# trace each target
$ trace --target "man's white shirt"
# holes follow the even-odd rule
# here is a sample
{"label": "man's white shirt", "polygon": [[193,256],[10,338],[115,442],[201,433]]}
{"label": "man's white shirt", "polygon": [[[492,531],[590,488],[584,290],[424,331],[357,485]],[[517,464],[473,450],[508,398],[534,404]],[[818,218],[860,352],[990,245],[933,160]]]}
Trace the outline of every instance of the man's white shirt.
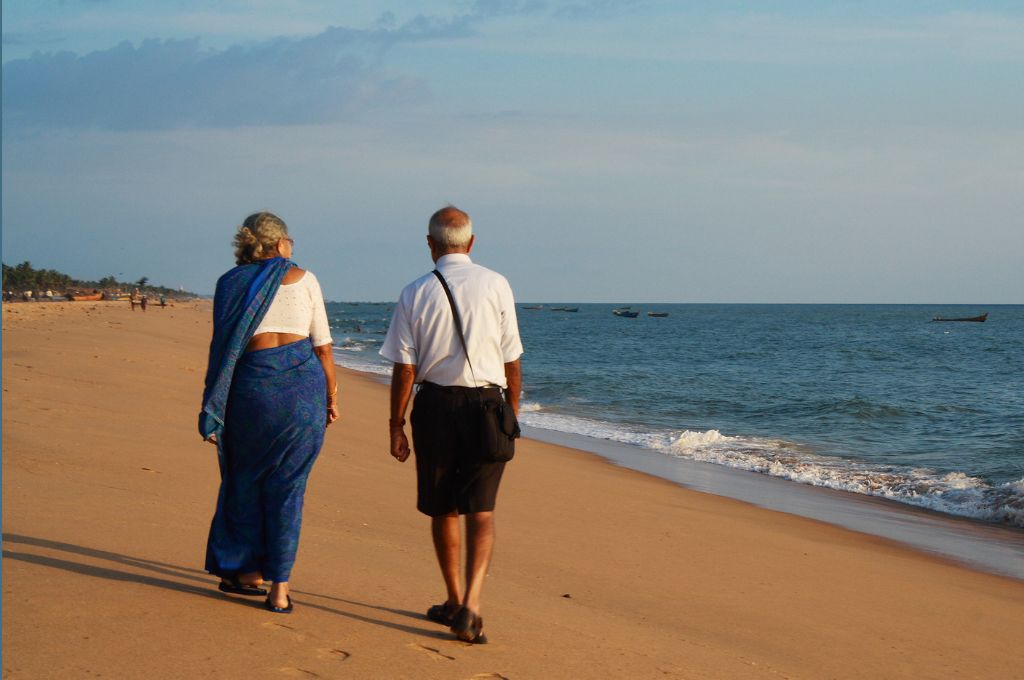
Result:
{"label": "man's white shirt", "polygon": [[433,273],[426,274],[404,288],[394,311],[391,323],[380,354],[393,362],[417,366],[416,382],[428,381],[443,386],[484,386],[489,384],[507,387],[503,364],[519,359],[523,351],[519,333],[511,287],[502,275],[472,262],[467,254],[447,254],[437,260],[436,267],[446,279],[462,320],[466,342],[472,362],[472,372],[466,360],[449,303],[442,286]]}

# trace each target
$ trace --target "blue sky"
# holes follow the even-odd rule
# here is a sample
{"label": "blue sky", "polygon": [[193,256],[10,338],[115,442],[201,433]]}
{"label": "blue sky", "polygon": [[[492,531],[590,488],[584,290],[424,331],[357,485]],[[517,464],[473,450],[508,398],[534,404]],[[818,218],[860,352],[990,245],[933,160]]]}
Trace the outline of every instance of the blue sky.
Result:
{"label": "blue sky", "polygon": [[331,299],[387,300],[430,265],[423,239],[429,214],[449,201],[472,213],[478,237],[475,260],[507,273],[520,300],[557,301],[1024,303],[1024,9],[1020,3],[866,2],[662,2],[639,0],[460,0],[449,2],[39,0],[3,2],[3,260],[61,269],[82,278],[114,274],[210,292],[218,275],[231,266],[232,229],[252,210],[271,209],[287,220],[297,241],[295,260],[316,272]]}

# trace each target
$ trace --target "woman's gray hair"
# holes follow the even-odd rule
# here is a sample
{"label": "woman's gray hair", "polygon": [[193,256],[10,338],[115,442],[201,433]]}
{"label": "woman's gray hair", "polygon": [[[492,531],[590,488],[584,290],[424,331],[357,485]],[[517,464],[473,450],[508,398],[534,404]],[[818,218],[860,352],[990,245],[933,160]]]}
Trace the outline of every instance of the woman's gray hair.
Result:
{"label": "woman's gray hair", "polygon": [[429,234],[435,245],[445,251],[463,250],[468,247],[472,236],[472,223],[469,215],[453,206],[449,205],[434,213],[431,217],[429,223]]}
{"label": "woman's gray hair", "polygon": [[288,228],[284,221],[272,213],[264,211],[249,215],[238,229],[233,241],[235,248],[236,265],[249,264],[265,258],[269,255],[276,253],[277,243],[288,235]]}

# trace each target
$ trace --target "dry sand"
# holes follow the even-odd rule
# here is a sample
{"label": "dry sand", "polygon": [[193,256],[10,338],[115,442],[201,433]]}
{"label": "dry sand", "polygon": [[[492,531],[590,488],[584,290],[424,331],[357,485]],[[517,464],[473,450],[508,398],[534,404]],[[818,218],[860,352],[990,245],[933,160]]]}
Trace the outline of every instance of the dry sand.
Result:
{"label": "dry sand", "polygon": [[341,372],[342,420],[331,428],[309,484],[301,547],[292,580],[296,611],[290,616],[269,614],[256,601],[222,596],[202,569],[206,534],[219,482],[214,450],[194,432],[210,331],[209,302],[131,312],[126,303],[40,303],[3,306],[3,678],[487,678],[1023,678],[1024,582],[969,570],[874,537],[696,492],[611,465],[589,454],[524,440],[506,474],[498,509],[498,544],[484,597],[489,646],[460,644],[421,613],[444,597],[424,518],[414,511],[414,465],[397,463],[387,454],[386,387],[360,374]]}

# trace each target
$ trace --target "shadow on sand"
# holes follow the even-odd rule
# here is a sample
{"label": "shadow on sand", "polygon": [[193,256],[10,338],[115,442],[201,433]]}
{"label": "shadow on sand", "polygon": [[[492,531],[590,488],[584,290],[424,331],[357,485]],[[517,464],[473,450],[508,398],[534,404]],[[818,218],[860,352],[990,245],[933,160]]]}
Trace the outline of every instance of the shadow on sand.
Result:
{"label": "shadow on sand", "polygon": [[[204,571],[167,563],[46,539],[9,533],[3,533],[3,559],[59,569],[78,574],[115,581],[135,583],[203,597],[214,598],[243,606],[263,608],[262,600],[228,598],[217,590],[211,576]],[[308,601],[297,603],[300,607],[316,609],[362,622],[417,635],[436,637],[448,637],[436,628],[424,628],[385,620]],[[369,604],[353,600],[293,589],[293,594],[359,607],[423,621],[426,617],[415,612]],[[147,574],[88,564],[64,558],[8,549],[9,544],[28,546],[106,561],[129,568],[151,572]]]}

